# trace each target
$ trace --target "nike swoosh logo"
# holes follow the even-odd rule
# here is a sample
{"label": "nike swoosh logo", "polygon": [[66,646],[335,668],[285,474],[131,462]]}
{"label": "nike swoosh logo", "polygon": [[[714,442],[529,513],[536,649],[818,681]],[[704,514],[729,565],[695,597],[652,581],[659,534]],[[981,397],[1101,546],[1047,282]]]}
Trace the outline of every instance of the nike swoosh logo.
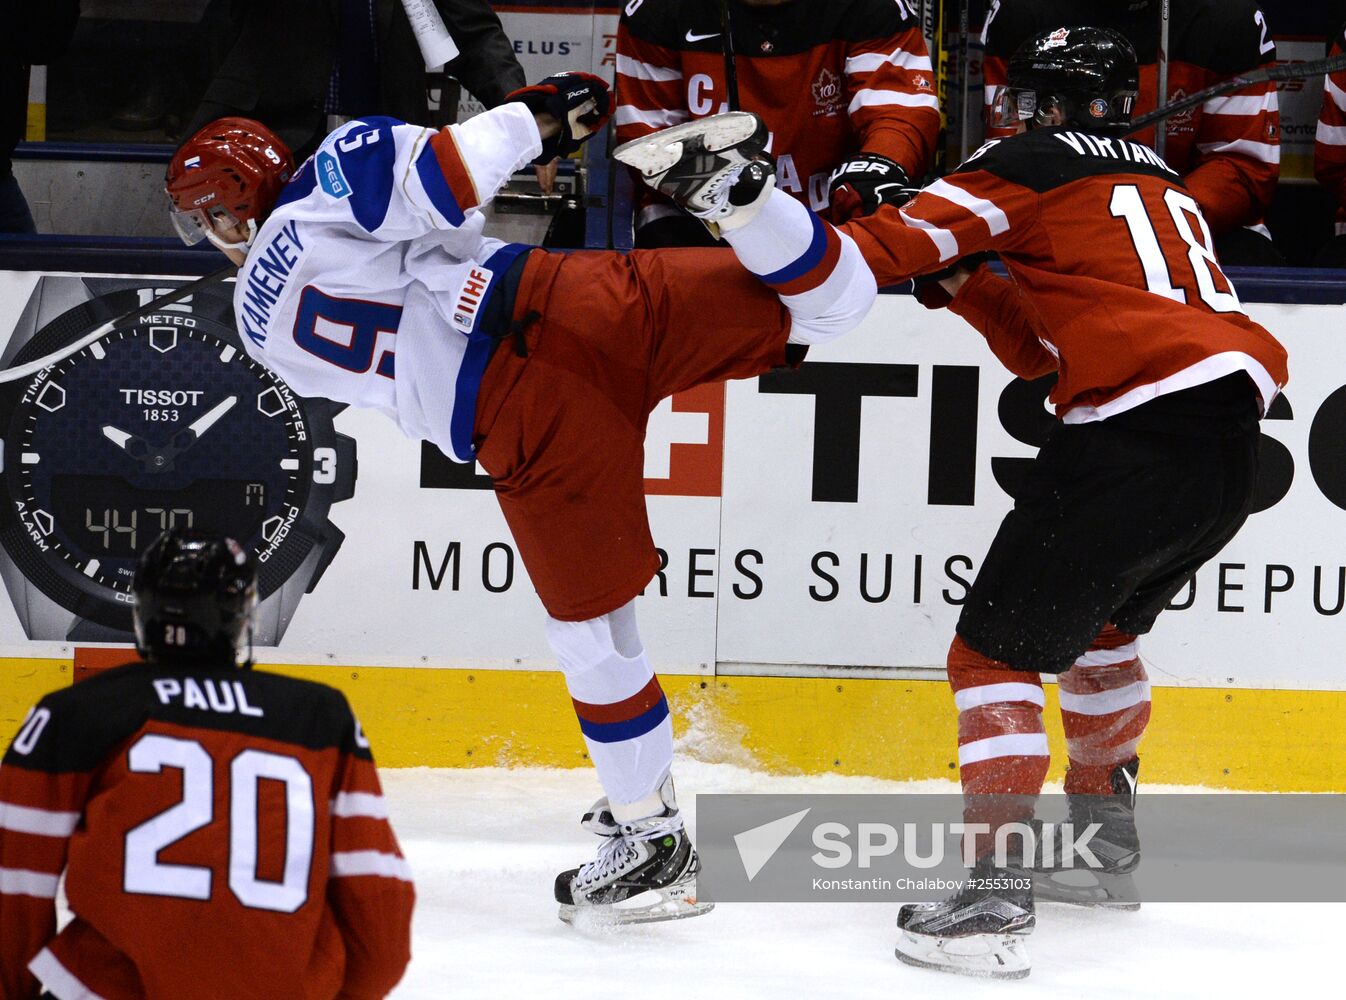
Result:
{"label": "nike swoosh logo", "polygon": [[717,37],[722,33],[718,32],[707,34],[694,34],[689,30],[686,34],[685,38],[687,42],[694,42]]}

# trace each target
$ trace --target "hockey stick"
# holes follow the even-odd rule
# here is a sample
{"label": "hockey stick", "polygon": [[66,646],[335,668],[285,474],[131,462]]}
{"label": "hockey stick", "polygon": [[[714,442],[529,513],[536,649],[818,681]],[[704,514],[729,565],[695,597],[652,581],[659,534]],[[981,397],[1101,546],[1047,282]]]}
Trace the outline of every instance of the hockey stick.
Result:
{"label": "hockey stick", "polygon": [[0,384],[24,380],[84,349],[94,342],[114,331],[122,323],[179,301],[201,289],[230,277],[236,273],[237,268],[231,264],[225,267],[196,279],[165,294],[146,304],[102,324],[70,345],[19,366],[0,371]]}
{"label": "hockey stick", "polygon": [[1346,53],[1321,60],[1290,63],[1257,68],[1192,94],[1133,119],[1131,125],[1126,134],[1133,134],[1171,116],[1203,103],[1208,100],[1255,83],[1301,79],[1331,73],[1346,69]]}
{"label": "hockey stick", "polygon": [[[1157,83],[1158,102],[1167,101],[1169,96],[1169,56],[1170,34],[1170,0],[1161,0],[1160,17],[1160,36],[1158,52]],[[1161,158],[1165,155],[1167,132],[1167,128],[1156,130],[1155,143],[1155,150]]]}
{"label": "hockey stick", "polygon": [[720,0],[719,8],[721,33],[721,38],[729,111],[741,111],[732,36],[729,6],[731,0]]}

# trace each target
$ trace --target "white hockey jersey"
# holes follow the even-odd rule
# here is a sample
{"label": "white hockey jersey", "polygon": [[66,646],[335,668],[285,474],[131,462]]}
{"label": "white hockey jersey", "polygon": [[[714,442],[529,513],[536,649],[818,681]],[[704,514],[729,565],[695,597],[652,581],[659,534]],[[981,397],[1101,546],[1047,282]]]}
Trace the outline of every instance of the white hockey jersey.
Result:
{"label": "white hockey jersey", "polygon": [[541,142],[532,113],[521,103],[509,103],[446,130],[433,130],[380,117],[352,121],[330,134],[284,188],[276,206],[258,234],[237,279],[234,302],[238,330],[248,352],[287,381],[299,393],[382,410],[410,437],[429,440],[458,462],[473,460],[472,435],[477,389],[491,353],[491,338],[478,321],[499,277],[518,255],[533,248],[483,237],[483,206],[515,171],[540,154]]}

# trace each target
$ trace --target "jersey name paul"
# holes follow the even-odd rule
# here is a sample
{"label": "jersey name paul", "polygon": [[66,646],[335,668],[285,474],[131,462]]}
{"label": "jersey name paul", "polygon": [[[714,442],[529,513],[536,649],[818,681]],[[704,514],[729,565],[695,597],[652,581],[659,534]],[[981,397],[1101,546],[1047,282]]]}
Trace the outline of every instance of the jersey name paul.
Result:
{"label": "jersey name paul", "polygon": [[161,705],[179,704],[191,709],[260,718],[265,716],[264,710],[249,703],[245,689],[240,681],[185,676],[181,678],[157,678],[151,682]]}

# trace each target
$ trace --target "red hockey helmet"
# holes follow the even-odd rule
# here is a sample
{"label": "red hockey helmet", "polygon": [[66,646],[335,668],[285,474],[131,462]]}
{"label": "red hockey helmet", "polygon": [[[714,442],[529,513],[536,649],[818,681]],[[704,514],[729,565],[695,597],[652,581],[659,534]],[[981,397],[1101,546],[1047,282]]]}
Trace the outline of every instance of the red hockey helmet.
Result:
{"label": "red hockey helmet", "polygon": [[259,122],[240,117],[226,117],[211,123],[187,140],[174,155],[166,173],[165,188],[172,205],[171,217],[177,232],[189,246],[206,237],[221,246],[215,234],[214,220],[246,226],[250,234],[245,249],[273,207],[283,186],[295,169],[292,154],[281,139]]}

